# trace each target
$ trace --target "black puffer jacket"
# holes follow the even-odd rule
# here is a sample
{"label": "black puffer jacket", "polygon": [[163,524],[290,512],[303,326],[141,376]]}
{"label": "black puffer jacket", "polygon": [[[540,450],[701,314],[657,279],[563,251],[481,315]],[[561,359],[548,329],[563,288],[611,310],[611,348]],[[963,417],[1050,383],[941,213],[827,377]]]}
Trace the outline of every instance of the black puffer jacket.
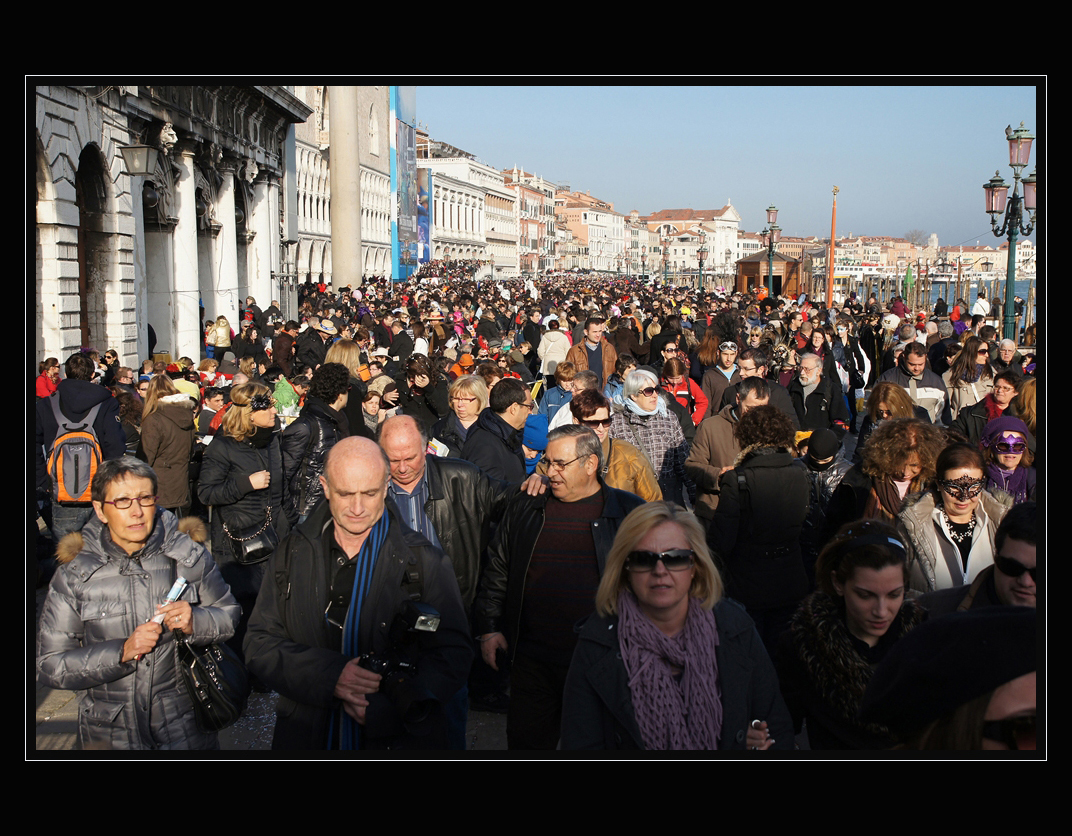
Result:
{"label": "black puffer jacket", "polygon": [[287,483],[288,501],[287,514],[293,521],[301,515],[307,514],[323,495],[323,488],[319,478],[324,470],[327,454],[336,442],[350,435],[346,417],[319,398],[308,396],[299,416],[282,434],[281,446],[284,477]]}

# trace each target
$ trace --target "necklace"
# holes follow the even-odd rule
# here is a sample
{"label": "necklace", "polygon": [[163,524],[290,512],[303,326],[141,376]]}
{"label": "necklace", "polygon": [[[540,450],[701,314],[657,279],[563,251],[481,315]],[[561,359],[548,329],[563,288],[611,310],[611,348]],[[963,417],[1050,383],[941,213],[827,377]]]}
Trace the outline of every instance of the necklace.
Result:
{"label": "necklace", "polygon": [[951,520],[943,507],[942,512],[949,529],[950,535],[953,540],[958,546],[966,540],[970,540],[973,534],[976,523],[976,518],[973,514],[970,520],[966,523],[956,523]]}

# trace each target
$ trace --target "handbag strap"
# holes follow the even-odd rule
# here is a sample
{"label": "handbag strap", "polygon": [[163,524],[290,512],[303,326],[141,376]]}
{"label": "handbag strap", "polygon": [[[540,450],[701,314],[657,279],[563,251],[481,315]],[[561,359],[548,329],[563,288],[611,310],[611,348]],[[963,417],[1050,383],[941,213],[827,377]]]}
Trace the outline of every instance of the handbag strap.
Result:
{"label": "handbag strap", "polygon": [[240,542],[254,539],[264,531],[271,524],[272,510],[272,505],[266,506],[266,519],[264,524],[255,532],[246,537],[237,537],[231,534],[221,516],[221,523],[224,531],[230,539]]}

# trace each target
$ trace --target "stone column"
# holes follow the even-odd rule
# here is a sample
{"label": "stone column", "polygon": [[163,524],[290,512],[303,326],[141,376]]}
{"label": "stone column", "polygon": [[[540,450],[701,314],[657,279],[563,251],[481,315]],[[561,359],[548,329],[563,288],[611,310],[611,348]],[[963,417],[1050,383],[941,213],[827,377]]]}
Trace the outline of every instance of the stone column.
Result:
{"label": "stone column", "polygon": [[215,266],[214,287],[204,295],[206,317],[216,318],[221,315],[226,316],[231,323],[236,322],[238,303],[238,276],[237,233],[235,215],[235,176],[238,166],[238,160],[227,155],[218,166],[222,179],[217,195],[217,219],[222,225],[215,249]]}
{"label": "stone column", "polygon": [[185,142],[177,149],[176,158],[180,171],[176,184],[176,214],[178,218],[173,235],[174,257],[173,281],[170,302],[171,314],[167,329],[162,331],[160,323],[152,323],[157,330],[158,346],[170,351],[173,361],[183,355],[193,358],[200,357],[201,325],[199,318],[197,218],[194,170],[194,150],[191,144]]}
{"label": "stone column", "polygon": [[332,289],[336,290],[347,285],[356,289],[361,285],[362,267],[359,144],[360,115],[358,103],[358,88],[351,86],[332,86],[329,91],[330,109],[329,137],[331,153],[330,169],[331,203]]}
{"label": "stone column", "polygon": [[253,296],[257,304],[262,310],[270,304],[271,298],[272,244],[272,232],[273,222],[278,225],[278,219],[272,216],[268,173],[261,171],[253,185],[253,200],[252,217],[247,225],[255,234],[247,253],[249,289],[247,295]]}

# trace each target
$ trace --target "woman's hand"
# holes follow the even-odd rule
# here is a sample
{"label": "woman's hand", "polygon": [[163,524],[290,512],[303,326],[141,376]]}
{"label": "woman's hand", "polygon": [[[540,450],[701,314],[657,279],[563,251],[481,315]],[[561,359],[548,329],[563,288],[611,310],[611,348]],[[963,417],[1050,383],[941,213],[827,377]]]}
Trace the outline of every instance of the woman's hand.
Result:
{"label": "woman's hand", "polygon": [[251,485],[254,490],[261,490],[269,487],[270,483],[271,475],[268,470],[262,470],[254,473],[250,475],[249,480]]}
{"label": "woman's hand", "polygon": [[748,750],[767,750],[776,742],[769,736],[768,727],[767,721],[753,720],[750,725],[746,737],[746,746]]}
{"label": "woman's hand", "polygon": [[152,621],[149,621],[137,627],[128,639],[124,643],[121,658],[121,662],[125,663],[139,658],[154,649],[162,633],[162,626]]}
{"label": "woman's hand", "polygon": [[164,614],[163,625],[172,630],[177,629],[189,635],[193,635],[192,624],[192,607],[188,601],[180,601],[157,606],[157,614]]}

